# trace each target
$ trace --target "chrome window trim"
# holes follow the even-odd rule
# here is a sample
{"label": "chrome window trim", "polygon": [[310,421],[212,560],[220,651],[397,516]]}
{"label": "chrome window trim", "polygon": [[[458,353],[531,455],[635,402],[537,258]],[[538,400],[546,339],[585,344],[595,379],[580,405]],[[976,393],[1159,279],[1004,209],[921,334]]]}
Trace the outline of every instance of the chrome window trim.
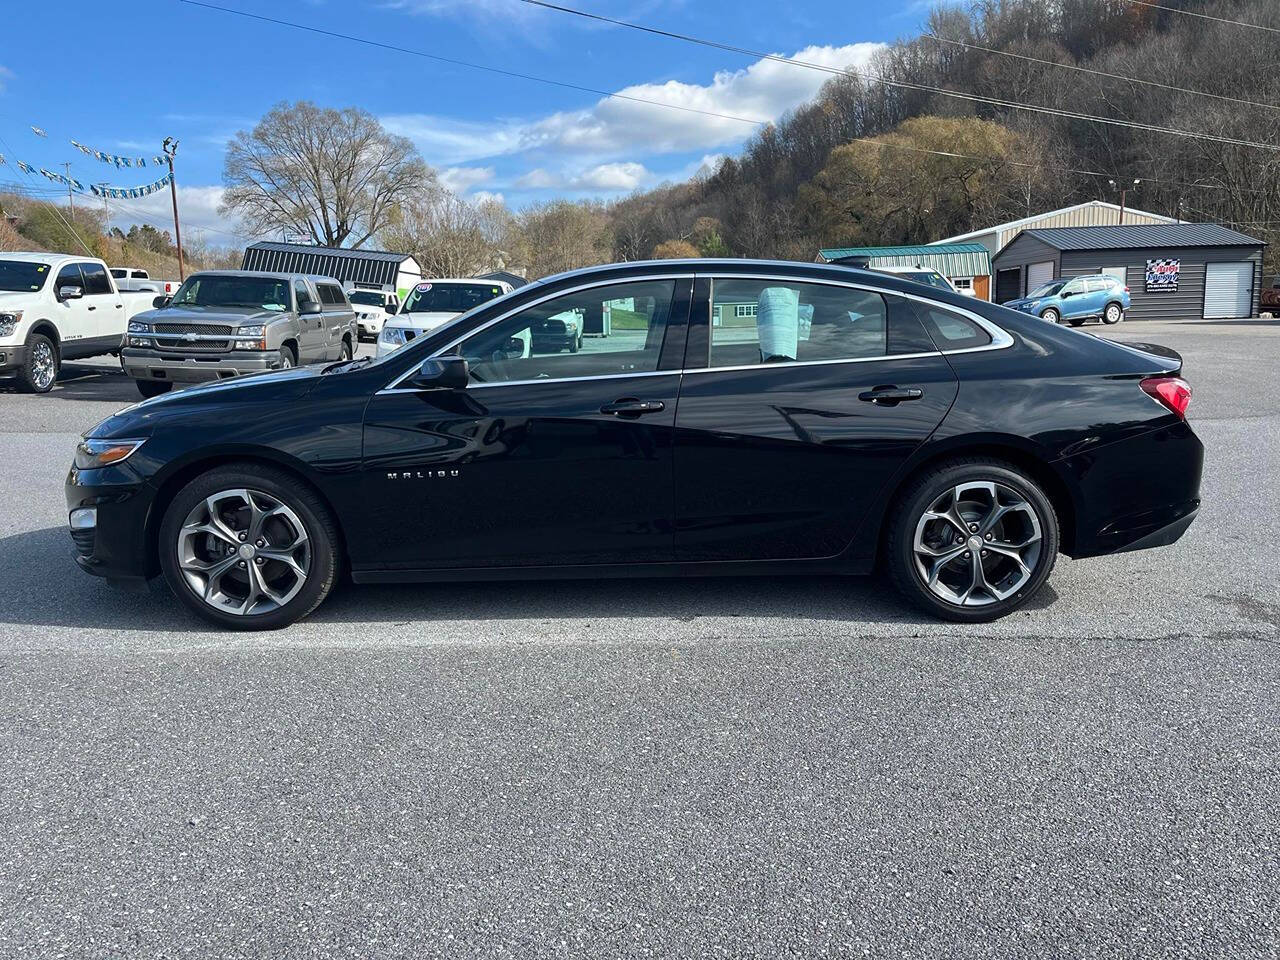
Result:
{"label": "chrome window trim", "polygon": [[[427,359],[438,358],[469,337],[526,309],[555,298],[598,287],[659,280],[711,279],[756,280],[825,285],[861,290],[883,296],[897,296],[954,312],[976,324],[993,338],[991,343],[975,347],[864,357],[751,364],[747,365],[687,367],[680,370],[640,372],[469,384],[468,388],[567,382],[677,374],[687,374],[852,363],[877,362],[955,355],[1006,349],[1014,344],[1014,338],[1001,327],[969,310],[920,295],[881,287],[865,282],[771,274],[663,273],[595,281],[548,294],[505,312],[460,336],[431,354]],[[412,367],[376,392],[417,392],[412,389],[396,391],[396,387],[415,372]],[[708,301],[709,315],[714,305],[714,288]]]}
{"label": "chrome window trim", "polygon": [[[599,287],[651,281],[693,279],[694,273],[664,273],[596,281],[564,289],[544,295],[498,315],[480,326],[471,329],[454,340],[439,348],[426,359],[437,359],[466,339],[481,332],[498,323],[525,310],[552,299]],[[632,376],[636,374],[604,374],[587,377],[543,378],[521,381],[501,381],[502,384],[523,383],[562,382],[571,380],[602,379],[620,376]],[[415,368],[411,367],[376,393],[392,391],[413,373]],[[680,372],[681,371],[653,371],[653,373]],[[471,389],[474,385],[470,383],[466,389]],[[495,386],[497,382],[487,385]]]}

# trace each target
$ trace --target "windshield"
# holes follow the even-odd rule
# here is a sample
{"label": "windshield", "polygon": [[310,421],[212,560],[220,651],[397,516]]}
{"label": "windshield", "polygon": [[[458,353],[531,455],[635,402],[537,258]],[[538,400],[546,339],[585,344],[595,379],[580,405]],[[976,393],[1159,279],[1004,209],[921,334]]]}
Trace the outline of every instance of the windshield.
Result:
{"label": "windshield", "polygon": [[173,306],[237,307],[282,312],[290,309],[290,295],[288,282],[282,279],[231,275],[203,275],[189,278],[174,296],[171,302]]}
{"label": "windshield", "polygon": [[1064,285],[1066,281],[1059,280],[1045,284],[1028,294],[1028,297],[1048,297],[1057,294]]}
{"label": "windshield", "polygon": [[441,283],[425,282],[417,285],[406,300],[402,312],[438,312],[461,313],[502,295],[502,287],[488,283]]}
{"label": "windshield", "polygon": [[37,292],[42,288],[49,271],[49,266],[45,264],[18,261],[0,260],[0,291],[11,292]]}
{"label": "windshield", "polygon": [[383,306],[385,303],[385,296],[379,292],[369,291],[352,291],[349,296],[349,301],[353,304],[357,304],[377,306]]}

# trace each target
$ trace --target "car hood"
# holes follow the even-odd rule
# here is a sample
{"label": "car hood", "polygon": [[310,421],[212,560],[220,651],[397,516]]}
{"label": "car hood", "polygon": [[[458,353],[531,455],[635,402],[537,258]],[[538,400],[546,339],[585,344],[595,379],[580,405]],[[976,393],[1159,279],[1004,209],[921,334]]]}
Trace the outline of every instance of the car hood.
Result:
{"label": "car hood", "polygon": [[22,309],[29,305],[34,305],[40,301],[43,296],[38,292],[20,292],[0,291],[0,309]]}
{"label": "car hood", "polygon": [[386,326],[412,329],[418,332],[422,332],[434,329],[461,315],[461,312],[414,312],[410,313],[401,313],[387,319]]}
{"label": "car hood", "polygon": [[235,326],[264,324],[289,315],[280,311],[271,311],[258,308],[224,307],[207,307],[193,306],[191,307],[167,307],[142,312],[133,318],[138,321],[153,323],[203,323]]}
{"label": "car hood", "polygon": [[153,430],[171,416],[193,411],[208,411],[200,415],[241,416],[233,404],[299,400],[309,392],[326,369],[326,365],[312,365],[239,376],[234,378],[206,382],[144,400],[123,409],[102,421],[86,433],[85,437],[149,436]]}
{"label": "car hood", "polygon": [[1024,307],[1037,300],[1044,299],[1042,298],[1019,298],[1014,300],[1006,301],[1001,305],[1014,309],[1019,309]]}

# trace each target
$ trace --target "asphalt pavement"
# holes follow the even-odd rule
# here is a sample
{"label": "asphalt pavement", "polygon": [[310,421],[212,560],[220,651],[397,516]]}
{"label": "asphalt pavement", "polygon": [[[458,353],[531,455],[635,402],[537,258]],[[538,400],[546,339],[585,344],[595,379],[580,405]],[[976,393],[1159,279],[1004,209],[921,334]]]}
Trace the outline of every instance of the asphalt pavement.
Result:
{"label": "asphalt pavement", "polygon": [[866,956],[1275,957],[1280,951],[1280,705],[1280,482],[1280,322],[1124,323],[1105,335],[1167,344],[1182,352],[1196,392],[1190,418],[1207,447],[1203,511],[1184,539],[1169,548],[1077,562],[1064,559],[1033,607],[992,625],[968,627],[926,621],[900,603],[884,579],[678,580],[343,587],[306,622],[267,635],[212,632],[163,594],[123,594],[75,570],[60,487],[78,434],[137,395],[111,362],[72,364],[52,395],[30,398],[0,383],[0,957],[537,957]]}

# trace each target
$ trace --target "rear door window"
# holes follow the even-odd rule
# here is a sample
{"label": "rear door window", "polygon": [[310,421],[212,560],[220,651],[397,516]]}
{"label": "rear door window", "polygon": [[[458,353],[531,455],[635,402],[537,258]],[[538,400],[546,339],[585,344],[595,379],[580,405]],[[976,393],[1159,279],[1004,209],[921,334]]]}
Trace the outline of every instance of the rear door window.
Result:
{"label": "rear door window", "polygon": [[840,286],[747,278],[716,278],[712,280],[710,356],[710,367],[746,366],[766,363],[832,361],[881,357],[888,354],[888,308],[884,297],[875,292]]}
{"label": "rear door window", "polygon": [[111,281],[104,265],[88,262],[82,262],[80,266],[84,281],[84,292],[85,296],[110,295],[112,291]]}
{"label": "rear door window", "polygon": [[989,345],[992,341],[991,335],[979,325],[965,316],[932,304],[917,304],[917,309],[921,319],[938,349],[944,351],[967,349]]}

